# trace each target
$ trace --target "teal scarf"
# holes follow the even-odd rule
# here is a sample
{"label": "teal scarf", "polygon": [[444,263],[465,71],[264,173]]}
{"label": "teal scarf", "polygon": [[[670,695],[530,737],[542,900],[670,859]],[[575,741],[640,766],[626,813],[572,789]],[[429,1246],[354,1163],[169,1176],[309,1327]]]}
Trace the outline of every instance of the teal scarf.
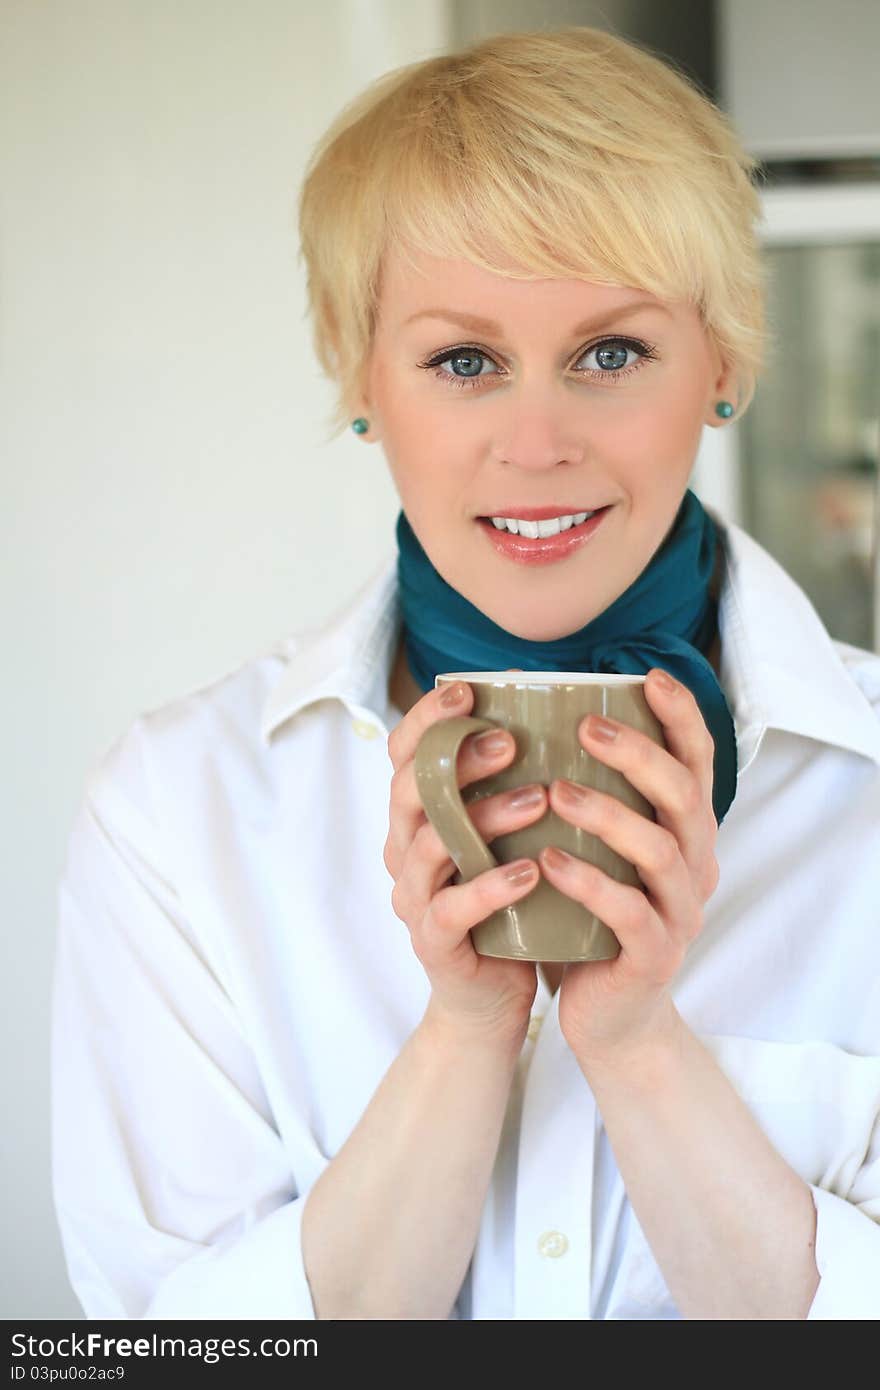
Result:
{"label": "teal scarf", "polygon": [[715,743],[713,808],[720,827],[736,793],[737,749],[734,722],[722,690],[706,656],[717,631],[717,604],[709,592],[719,541],[715,525],[695,494],[688,488],[670,532],[638,579],[601,614],[573,634],[545,642],[522,639],[500,627],[446,582],[432,564],[401,509],[397,522],[398,576],[408,666],[423,693],[434,687],[436,675],[441,672],[504,670],[516,666],[525,671],[567,671],[645,674],[653,667],[663,667],[692,691]]}

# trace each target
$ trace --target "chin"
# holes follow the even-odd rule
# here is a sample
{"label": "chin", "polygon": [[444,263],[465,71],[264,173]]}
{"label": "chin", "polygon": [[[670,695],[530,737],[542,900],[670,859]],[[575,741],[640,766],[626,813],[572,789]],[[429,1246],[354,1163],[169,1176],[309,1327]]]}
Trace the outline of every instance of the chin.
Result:
{"label": "chin", "polygon": [[538,643],[549,643],[568,636],[586,626],[598,614],[586,612],[572,614],[570,621],[558,618],[554,623],[548,624],[545,615],[531,623],[524,621],[521,609],[506,612],[476,603],[483,613],[498,626],[513,636],[522,640]]}

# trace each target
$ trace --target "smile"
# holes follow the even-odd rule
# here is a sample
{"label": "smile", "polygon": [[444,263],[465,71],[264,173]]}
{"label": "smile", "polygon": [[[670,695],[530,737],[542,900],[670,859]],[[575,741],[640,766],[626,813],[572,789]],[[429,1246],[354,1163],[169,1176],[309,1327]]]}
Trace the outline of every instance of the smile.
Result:
{"label": "smile", "polygon": [[[476,522],[497,552],[506,558],[521,564],[547,564],[566,558],[595,535],[613,507],[609,505],[590,513],[580,513],[530,522],[509,518],[479,517]],[[546,534],[540,534],[540,527],[555,527]]]}

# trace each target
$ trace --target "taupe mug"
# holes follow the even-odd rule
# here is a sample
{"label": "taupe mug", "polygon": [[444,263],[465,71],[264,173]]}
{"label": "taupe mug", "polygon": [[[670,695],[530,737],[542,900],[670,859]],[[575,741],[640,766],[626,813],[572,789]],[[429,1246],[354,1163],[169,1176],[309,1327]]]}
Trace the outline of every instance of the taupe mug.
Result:
{"label": "taupe mug", "polygon": [[[521,829],[495,837],[489,850],[465,807],[488,796],[538,781],[546,786],[559,777],[610,794],[653,821],[654,808],[623,775],[589,754],[578,739],[578,725],[592,712],[632,726],[666,748],[662,727],[649,708],[644,693],[645,676],[592,673],[510,671],[440,673],[434,687],[464,681],[473,689],[473,715],[437,721],[425,731],[415,751],[414,768],[421,802],[458,869],[452,882],[467,882],[486,870],[526,856],[537,860],[540,850],[553,844],[598,867],[621,884],[642,887],[637,870],[596,836],[564,820],[549,805],[543,817]],[[533,890],[515,903],[494,912],[470,931],[475,950],[486,956],[543,961],[575,962],[615,958],[621,947],[612,930],[585,906],[557,890],[542,874]],[[501,771],[461,789],[457,782],[457,757],[460,744],[469,735],[493,727],[505,728],[517,744],[513,760]]]}

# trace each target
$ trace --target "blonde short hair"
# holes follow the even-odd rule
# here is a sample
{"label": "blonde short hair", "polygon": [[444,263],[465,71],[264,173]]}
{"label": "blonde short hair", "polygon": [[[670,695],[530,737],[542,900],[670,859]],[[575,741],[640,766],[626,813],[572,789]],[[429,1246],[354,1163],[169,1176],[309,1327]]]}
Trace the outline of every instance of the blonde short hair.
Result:
{"label": "blonde short hair", "polygon": [[765,269],[753,227],[761,206],[753,181],[758,162],[745,152],[727,117],[685,76],[638,44],[591,27],[572,26],[548,31],[493,35],[453,53],[399,67],[382,75],[340,112],[313,150],[299,198],[299,226],[317,359],[337,387],[338,402],[329,426],[334,435],[350,423],[351,405],[361,397],[375,321],[384,251],[393,244],[406,257],[408,244],[440,257],[454,256],[514,278],[578,278],[609,285],[641,288],[666,300],[691,302],[738,378],[737,416],[748,407],[765,354]]}

